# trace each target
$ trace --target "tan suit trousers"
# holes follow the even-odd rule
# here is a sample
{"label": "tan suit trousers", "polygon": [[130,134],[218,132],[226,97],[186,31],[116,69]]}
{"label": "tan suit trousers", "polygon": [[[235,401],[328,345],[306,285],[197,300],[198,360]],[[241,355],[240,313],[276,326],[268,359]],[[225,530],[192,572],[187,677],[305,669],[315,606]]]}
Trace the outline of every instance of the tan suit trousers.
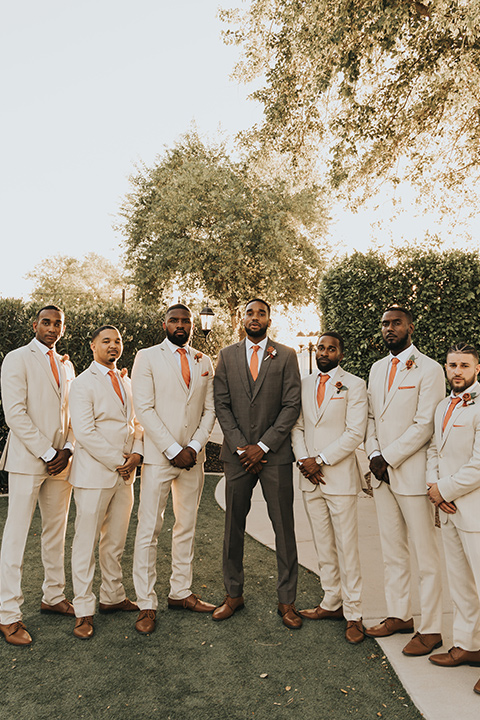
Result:
{"label": "tan suit trousers", "polygon": [[24,601],[21,585],[25,547],[33,515],[38,500],[42,520],[41,553],[44,570],[43,594],[42,601],[52,606],[65,599],[64,545],[68,513],[72,487],[65,479],[65,471],[58,476],[9,473],[9,501],[7,521],[4,528],[0,560],[0,624],[8,624],[21,620],[22,614],[20,608]]}

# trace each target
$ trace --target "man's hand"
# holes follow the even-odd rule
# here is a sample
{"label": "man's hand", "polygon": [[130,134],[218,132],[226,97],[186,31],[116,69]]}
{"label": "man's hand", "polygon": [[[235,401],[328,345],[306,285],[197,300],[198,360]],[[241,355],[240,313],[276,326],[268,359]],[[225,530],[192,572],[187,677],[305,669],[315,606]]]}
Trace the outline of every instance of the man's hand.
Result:
{"label": "man's hand", "polygon": [[452,502],[445,501],[438,488],[438,483],[428,483],[427,481],[428,489],[427,494],[431,502],[436,506],[443,511],[448,514],[456,514],[456,505]]}
{"label": "man's hand", "polygon": [[326,484],[321,471],[321,466],[316,462],[315,458],[311,457],[303,459],[299,465],[301,473],[311,482],[315,485],[322,484]]}
{"label": "man's hand", "polygon": [[262,465],[266,462],[263,458],[264,456],[264,451],[257,445],[248,445],[243,447],[239,447],[236,449],[242,453],[239,456],[240,461],[245,470],[253,474],[258,474],[261,470]]}
{"label": "man's hand", "polygon": [[142,460],[142,456],[137,453],[131,453],[129,454],[125,453],[123,454],[125,461],[123,465],[117,467],[116,469],[122,477],[124,479],[128,479],[134,469],[140,464]]}
{"label": "man's hand", "polygon": [[390,484],[388,473],[388,465],[386,461],[381,455],[371,458],[369,466],[370,470],[378,480]]}
{"label": "man's hand", "polygon": [[190,470],[196,463],[197,453],[193,448],[189,447],[185,447],[169,462],[175,467],[182,469]]}
{"label": "man's hand", "polygon": [[62,449],[60,450],[56,449],[57,454],[50,462],[46,463],[47,469],[48,474],[54,476],[60,474],[67,466],[71,457],[72,453],[70,449]]}

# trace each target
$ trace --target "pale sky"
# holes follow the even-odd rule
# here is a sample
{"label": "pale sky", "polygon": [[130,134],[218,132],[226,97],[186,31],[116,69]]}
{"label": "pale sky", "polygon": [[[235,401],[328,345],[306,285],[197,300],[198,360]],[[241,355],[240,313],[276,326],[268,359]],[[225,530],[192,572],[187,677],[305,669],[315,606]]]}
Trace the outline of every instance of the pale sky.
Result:
{"label": "pale sky", "polygon": [[[1,104],[0,109],[0,230],[2,242],[2,261],[0,265],[0,296],[26,297],[31,287],[23,276],[41,260],[59,253],[80,257],[92,250],[116,262],[120,257],[120,236],[111,229],[137,162],[150,163],[194,123],[200,131],[215,139],[220,127],[228,138],[261,120],[261,107],[246,98],[251,89],[228,79],[238,54],[236,49],[223,44],[217,12],[218,5],[241,5],[241,0],[102,0],[19,0],[3,5],[0,21]],[[392,234],[390,226],[391,208],[388,203],[354,217],[341,211],[332,231],[332,240],[346,250],[365,250],[371,241],[370,223],[377,223],[376,239],[388,243]],[[408,208],[394,234],[406,242],[432,225],[428,219],[419,221]]]}

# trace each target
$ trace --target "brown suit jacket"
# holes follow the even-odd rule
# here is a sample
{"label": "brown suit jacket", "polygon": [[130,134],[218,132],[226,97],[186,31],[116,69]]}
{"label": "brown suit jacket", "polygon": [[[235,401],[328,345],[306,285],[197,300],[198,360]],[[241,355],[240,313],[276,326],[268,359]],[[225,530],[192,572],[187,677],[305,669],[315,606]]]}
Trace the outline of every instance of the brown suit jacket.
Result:
{"label": "brown suit jacket", "polygon": [[265,352],[259,371],[258,377],[255,383],[249,378],[246,360],[245,340],[241,341],[221,350],[214,380],[214,393],[216,414],[224,435],[224,441],[220,457],[223,461],[240,464],[237,448],[249,444],[256,444],[260,441],[270,449],[266,457],[270,464],[290,464],[294,459],[290,441],[290,432],[300,412],[301,396],[301,386],[297,358],[294,350],[267,338],[267,348],[274,348],[271,353]]}

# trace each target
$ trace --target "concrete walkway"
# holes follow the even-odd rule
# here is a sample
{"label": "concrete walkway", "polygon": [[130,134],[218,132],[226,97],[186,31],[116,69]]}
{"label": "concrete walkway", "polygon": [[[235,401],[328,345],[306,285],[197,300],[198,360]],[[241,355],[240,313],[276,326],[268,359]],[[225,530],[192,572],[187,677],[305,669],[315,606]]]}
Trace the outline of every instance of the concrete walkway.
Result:
{"label": "concrete walkway", "polygon": [[[477,720],[480,716],[480,697],[473,692],[473,687],[480,676],[480,668],[462,666],[455,668],[439,668],[430,663],[427,657],[409,658],[402,654],[402,649],[411,635],[395,635],[378,642],[416,706],[427,720],[451,720],[456,717],[466,720]],[[362,494],[358,498],[359,526],[359,539],[363,580],[364,625],[369,626],[386,618],[386,608],[383,587],[383,567],[374,499]],[[309,524],[298,485],[298,476],[296,474],[294,507],[299,561],[306,568],[317,573],[318,567]],[[247,533],[274,550],[274,536],[259,483],[254,490],[251,510],[247,519]],[[441,538],[439,529],[437,538],[443,563],[444,583],[443,647],[434,652],[446,652],[452,645],[452,612],[445,571]],[[418,572],[415,566],[413,577],[413,607],[415,623],[418,624],[419,607],[418,592]],[[224,477],[217,485],[215,496],[220,506],[225,509]],[[363,467],[367,467],[365,455],[359,451],[359,459]],[[222,440],[217,431],[215,439],[211,438],[214,443]]]}

